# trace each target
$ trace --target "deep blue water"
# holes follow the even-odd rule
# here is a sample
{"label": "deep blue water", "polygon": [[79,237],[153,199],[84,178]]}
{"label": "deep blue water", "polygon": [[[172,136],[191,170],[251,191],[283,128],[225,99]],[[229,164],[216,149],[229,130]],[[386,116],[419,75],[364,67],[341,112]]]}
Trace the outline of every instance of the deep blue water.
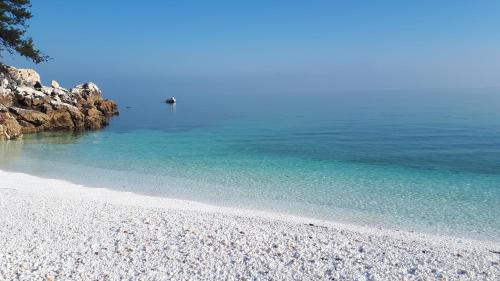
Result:
{"label": "deep blue water", "polygon": [[[220,205],[277,211],[353,223],[496,240],[500,240],[500,90],[423,90],[419,91],[302,93],[298,94],[273,93],[161,92],[151,88],[110,86],[104,94],[118,101],[122,113],[105,130],[83,134],[51,133],[26,136],[24,140],[0,143],[1,156],[0,169],[20,171],[45,177],[60,178],[87,185],[201,201]],[[162,99],[174,94],[179,102],[174,106],[161,103]]]}

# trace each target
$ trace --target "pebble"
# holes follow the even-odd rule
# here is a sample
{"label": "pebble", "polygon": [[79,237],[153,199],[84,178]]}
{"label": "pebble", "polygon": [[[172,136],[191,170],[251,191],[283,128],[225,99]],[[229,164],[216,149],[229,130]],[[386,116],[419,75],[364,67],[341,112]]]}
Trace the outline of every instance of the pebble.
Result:
{"label": "pebble", "polygon": [[451,237],[437,237],[408,232],[373,229],[336,224],[311,223],[258,215],[247,215],[250,211],[235,213],[191,202],[158,198],[93,188],[87,188],[56,180],[51,180],[0,171],[0,280],[262,280],[436,280],[500,280],[500,255],[496,253],[500,247],[499,243],[458,239]]}

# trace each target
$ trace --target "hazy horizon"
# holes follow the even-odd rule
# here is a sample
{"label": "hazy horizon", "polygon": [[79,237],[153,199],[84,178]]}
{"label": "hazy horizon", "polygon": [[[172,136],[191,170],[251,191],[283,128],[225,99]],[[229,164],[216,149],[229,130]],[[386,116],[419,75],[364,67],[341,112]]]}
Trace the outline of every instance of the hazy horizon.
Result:
{"label": "hazy horizon", "polygon": [[32,10],[34,17],[30,22],[29,35],[33,37],[38,48],[54,59],[36,66],[17,56],[5,55],[4,61],[15,66],[36,68],[46,83],[54,79],[69,87],[78,82],[90,80],[103,85],[112,81],[149,81],[156,84],[167,83],[175,89],[226,91],[245,91],[317,92],[447,88],[500,88],[500,35],[496,29],[500,23],[500,3],[495,1],[468,2],[460,1],[369,2],[360,3],[320,1],[312,2],[289,1],[285,2],[257,1],[246,3],[226,1],[196,2],[176,2],[150,1],[147,5],[132,1],[41,2],[34,0]]}

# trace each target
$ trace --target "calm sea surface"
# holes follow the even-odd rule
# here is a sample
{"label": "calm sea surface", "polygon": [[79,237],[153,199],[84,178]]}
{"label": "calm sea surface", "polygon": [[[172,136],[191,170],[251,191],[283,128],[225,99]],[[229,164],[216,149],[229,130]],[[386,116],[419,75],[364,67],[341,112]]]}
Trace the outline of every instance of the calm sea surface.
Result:
{"label": "calm sea surface", "polygon": [[[105,130],[83,134],[57,133],[26,136],[23,140],[0,143],[0,169],[24,172],[44,177],[59,178],[85,185],[200,201],[220,205],[284,212],[358,224],[463,236],[500,241],[500,90],[441,90],[350,93],[346,92],[285,94],[277,93],[250,94],[194,92],[165,93],[143,88],[107,87],[105,95],[118,101],[121,113]],[[171,95],[177,96],[178,104],[174,106],[161,103],[162,99]]]}

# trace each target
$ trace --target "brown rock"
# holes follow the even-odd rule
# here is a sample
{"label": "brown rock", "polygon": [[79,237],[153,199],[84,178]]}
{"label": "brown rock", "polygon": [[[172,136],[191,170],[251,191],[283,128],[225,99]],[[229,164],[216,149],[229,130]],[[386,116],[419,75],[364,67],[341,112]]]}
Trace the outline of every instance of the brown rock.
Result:
{"label": "brown rock", "polygon": [[32,124],[36,126],[40,126],[47,122],[50,118],[48,115],[39,111],[24,109],[16,107],[9,107],[10,111],[15,115],[18,120],[23,120]]}
{"label": "brown rock", "polygon": [[71,90],[71,94],[76,98],[77,102],[76,102],[78,107],[82,107],[86,105],[91,106],[93,106],[95,102],[102,99],[101,91],[99,89],[94,83],[90,82],[84,84],[78,85],[72,89]]}
{"label": "brown rock", "polygon": [[5,106],[8,107],[12,106],[14,102],[13,96],[10,91],[11,90],[4,89],[0,89],[0,104]]}
{"label": "brown rock", "polygon": [[110,100],[103,100],[101,92],[97,86],[91,82],[79,85],[70,90],[64,89],[54,82],[52,87],[43,86],[40,80],[40,76],[34,70],[24,69],[17,69],[0,63],[0,139],[10,139],[22,136],[22,133],[31,133],[49,130],[66,130],[99,129],[107,125],[110,117],[118,113],[117,104]]}
{"label": "brown rock", "polygon": [[85,124],[85,118],[84,114],[74,107],[70,106],[57,106],[51,113],[50,120],[46,129],[49,130],[66,130],[79,129],[83,129]]}
{"label": "brown rock", "polygon": [[54,130],[70,130],[75,128],[71,115],[66,109],[56,109],[58,110],[54,110],[51,114],[50,124],[50,128]]}
{"label": "brown rock", "polygon": [[19,138],[23,135],[22,134],[21,127],[15,118],[8,112],[4,111],[0,111],[0,140],[7,140]]}
{"label": "brown rock", "polygon": [[43,129],[44,128],[40,126],[36,126],[33,124],[24,120],[17,120],[17,121],[21,127],[21,131],[23,134],[28,133],[34,133],[41,132]]}
{"label": "brown rock", "polygon": [[32,101],[32,105],[33,107],[37,107],[43,104],[44,102],[45,101],[41,98],[37,97],[38,98],[34,98]]}
{"label": "brown rock", "polygon": [[85,126],[86,128],[91,130],[95,130],[100,129],[108,124],[106,116],[100,111],[94,107],[87,110],[86,109]]}
{"label": "brown rock", "polygon": [[118,109],[116,104],[114,101],[106,99],[107,100],[99,100],[95,102],[95,104],[98,110],[102,112],[104,115],[109,116],[115,115],[118,114]]}
{"label": "brown rock", "polygon": [[94,117],[92,118],[98,117],[96,118],[104,117],[104,114],[96,108],[94,107],[91,108],[87,110],[86,111],[86,116],[89,117]]}
{"label": "brown rock", "polygon": [[67,111],[69,112],[72,119],[74,123],[75,129],[83,129],[85,124],[85,116],[78,108],[70,106],[67,106]]}
{"label": "brown rock", "polygon": [[40,106],[40,110],[44,113],[48,115],[51,115],[53,111],[52,106],[50,104],[46,103],[47,104],[43,104]]}

